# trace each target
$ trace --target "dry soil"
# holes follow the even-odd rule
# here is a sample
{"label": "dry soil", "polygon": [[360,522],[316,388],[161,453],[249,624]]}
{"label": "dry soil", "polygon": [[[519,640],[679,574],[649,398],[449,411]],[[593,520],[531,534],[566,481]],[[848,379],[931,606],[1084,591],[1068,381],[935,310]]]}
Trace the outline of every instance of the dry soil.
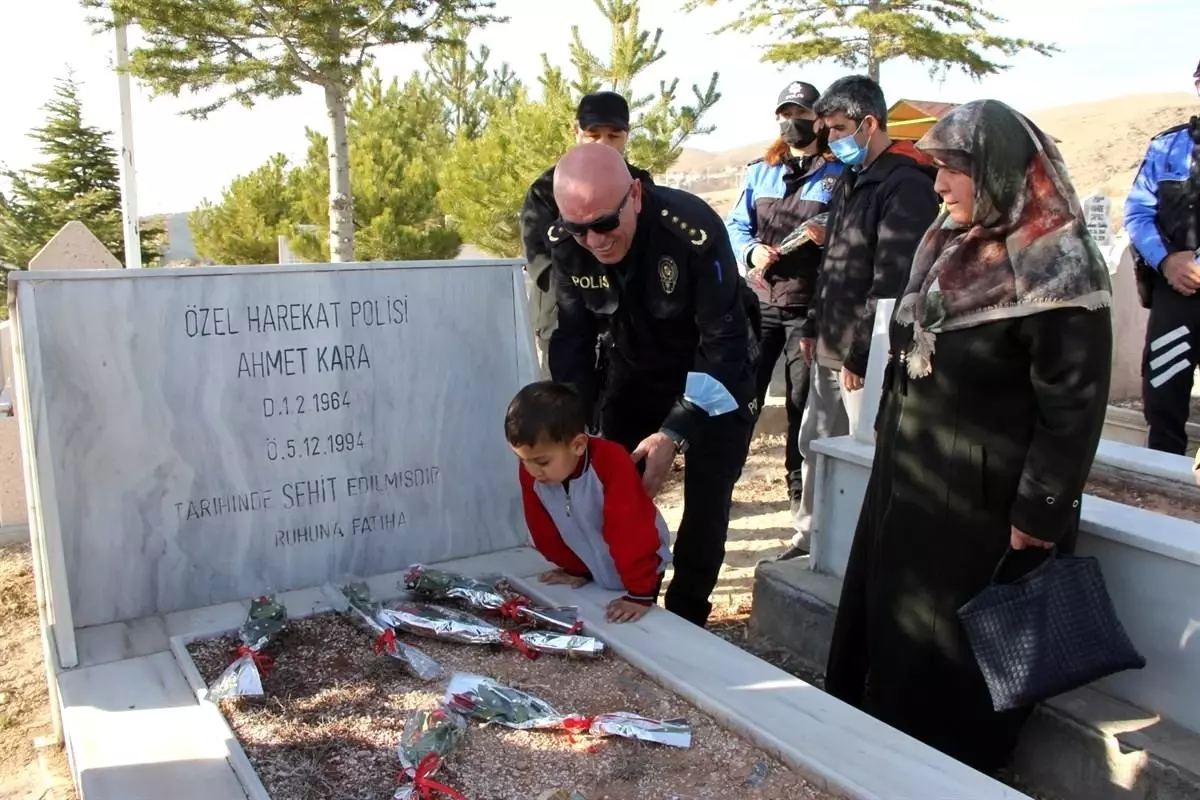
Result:
{"label": "dry soil", "polygon": [[[647,798],[727,798],[732,788],[744,800],[813,800],[831,798],[776,761],[611,654],[597,660],[569,660],[545,655],[533,662],[514,651],[404,637],[453,672],[461,671],[484,675],[541,697],[561,712],[590,715],[626,710],[656,719],[687,718],[692,727],[692,747],[680,749],[616,738],[575,737],[552,731],[519,731],[471,723],[462,743],[447,758],[435,777],[473,800],[511,800],[537,797],[556,788],[576,791],[587,800],[643,800]],[[395,749],[406,717],[417,710],[436,708],[446,680],[424,683],[408,674],[389,658],[373,653],[370,636],[336,614],[324,614],[295,622],[267,651],[275,654],[274,667],[264,679],[265,697],[220,702],[270,796],[283,800],[377,800],[388,795],[400,764]],[[189,649],[206,681],[214,680],[230,661],[236,642],[230,637],[191,644]]]}

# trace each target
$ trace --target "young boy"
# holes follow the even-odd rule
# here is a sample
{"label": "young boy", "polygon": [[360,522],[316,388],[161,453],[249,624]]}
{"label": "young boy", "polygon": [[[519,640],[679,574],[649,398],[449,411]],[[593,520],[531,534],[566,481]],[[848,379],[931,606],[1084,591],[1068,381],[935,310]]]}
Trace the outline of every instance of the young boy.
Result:
{"label": "young boy", "polygon": [[567,385],[544,380],[524,387],[510,403],[505,418],[505,436],[521,463],[519,470],[525,516],[536,549],[558,567],[540,576],[541,582],[579,587],[592,580],[606,589],[626,592],[607,606],[606,617],[610,623],[641,620],[657,599],[664,569],[670,561],[669,530],[645,489],[633,460],[620,444],[587,435],[584,407],[575,391]]}

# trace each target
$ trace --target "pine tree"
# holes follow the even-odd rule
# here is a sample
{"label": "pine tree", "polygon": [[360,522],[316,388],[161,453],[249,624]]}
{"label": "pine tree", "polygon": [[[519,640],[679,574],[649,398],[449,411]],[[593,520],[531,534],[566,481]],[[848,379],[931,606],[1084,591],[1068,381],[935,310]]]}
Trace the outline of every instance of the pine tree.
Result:
{"label": "pine tree", "polygon": [[555,163],[574,141],[575,107],[582,94],[604,88],[619,92],[630,102],[632,121],[628,150],[630,161],[654,173],[663,173],[678,159],[685,141],[691,136],[712,131],[698,123],[721,97],[716,88],[719,75],[714,72],[705,90],[693,85],[694,105],[677,102],[678,80],[660,83],[657,92],[637,95],[635,86],[645,70],[662,59],[661,30],[652,33],[641,29],[638,0],[593,0],[611,29],[610,57],[605,60],[583,46],[578,26],[574,27],[570,59],[575,79],[567,79],[565,69],[551,64],[543,54],[542,100],[533,100],[529,88],[522,86],[516,99],[491,119],[476,140],[457,139],[442,170],[440,203],[455,220],[464,239],[498,256],[518,256],[521,252],[519,213],[530,184],[540,173]]}
{"label": "pine tree", "polygon": [[[882,63],[904,57],[928,67],[932,75],[944,74],[949,69],[959,69],[976,80],[1009,68],[985,55],[988,50],[1010,57],[1027,50],[1048,56],[1058,51],[1057,47],[1027,39],[998,36],[988,29],[1006,21],[978,0],[751,0],[735,20],[717,30],[747,33],[767,30],[775,43],[765,47],[763,61],[779,64],[800,65],[829,59],[850,69],[861,69],[878,82]],[[684,10],[716,5],[721,0],[689,0]]]}
{"label": "pine tree", "polygon": [[261,167],[246,175],[235,178],[223,192],[221,202],[215,205],[205,200],[188,218],[198,256],[213,263],[231,265],[278,263],[278,235],[289,234],[295,199],[294,179],[286,156],[277,154]]}
{"label": "pine tree", "polygon": [[636,96],[634,87],[637,77],[667,54],[661,47],[662,29],[657,29],[652,35],[640,27],[640,3],[636,0],[594,0],[595,5],[610,23],[612,41],[607,62],[587,49],[582,43],[578,25],[572,28],[571,60],[578,76],[573,88],[581,94],[602,89],[614,90],[628,99],[634,123],[628,147],[630,161],[654,174],[664,172],[679,159],[684,141],[692,136],[710,133],[714,128],[699,126],[699,120],[721,98],[716,89],[719,75],[714,71],[705,90],[694,84],[692,88],[695,105],[677,105],[678,81],[661,82],[657,92]]}
{"label": "pine tree", "polygon": [[[117,151],[109,144],[111,133],[84,123],[78,83],[71,74],[56,83],[53,96],[44,107],[47,115],[44,124],[28,134],[37,142],[45,160],[26,170],[0,172],[10,185],[7,195],[0,198],[0,260],[13,268],[24,269],[37,252],[69,221],[80,220],[121,262],[125,261],[118,159]],[[152,263],[159,258],[163,229],[148,223],[141,228],[141,246],[144,263]]]}
{"label": "pine tree", "polygon": [[544,96],[541,101],[530,100],[524,87],[519,88],[516,97],[503,114],[494,116],[477,140],[458,139],[447,157],[442,172],[439,203],[452,218],[465,240],[498,257],[516,257],[522,254],[520,212],[527,190],[534,179],[560,156],[574,141],[569,121],[574,113],[568,87],[548,81],[543,84]]}
{"label": "pine tree", "polygon": [[[437,168],[450,142],[441,101],[415,73],[406,83],[384,82],[377,70],[371,70],[354,92],[348,107],[347,127],[356,231],[356,257],[362,261],[452,258],[461,246],[461,239],[437,206]],[[319,229],[328,209],[329,162],[325,136],[310,129],[307,159],[295,168],[280,154],[252,173],[235,179],[216,204],[206,202],[189,219],[199,254],[215,263],[236,264],[276,263],[278,236],[285,235],[296,254],[309,261],[329,261],[329,239],[311,231]]]}
{"label": "pine tree", "polygon": [[433,44],[426,56],[425,61],[429,71],[428,84],[445,105],[447,129],[453,137],[477,138],[495,109],[507,109],[514,98],[516,79],[507,62],[495,70],[489,69],[490,49],[484,45],[473,51],[466,42],[470,30],[466,25],[459,23],[449,29],[450,41]]}
{"label": "pine tree", "polygon": [[[357,238],[356,252],[359,260],[401,260],[453,258],[462,242],[437,205],[439,164],[451,142],[444,125],[444,104],[416,73],[402,85],[395,79],[385,83],[377,70],[371,71],[353,96],[348,113],[348,133]],[[329,168],[324,137],[310,129],[308,159],[295,175],[297,209],[292,218],[304,222],[316,222],[322,213]],[[308,234],[298,233],[291,243],[299,256],[320,261],[328,257],[327,242]]]}
{"label": "pine tree", "polygon": [[474,26],[497,19],[487,12],[494,6],[493,0],[81,0],[84,6],[113,14],[93,21],[107,31],[116,19],[140,26],[146,44],[131,53],[131,73],[147,82],[156,93],[178,95],[183,91],[225,90],[221,96],[188,112],[199,119],[233,100],[249,108],[261,99],[299,94],[304,84],[321,87],[330,124],[327,157],[334,166],[329,172],[328,203],[329,247],[333,261],[348,261],[354,258],[354,219],[346,119],[346,100],[378,46],[445,40],[447,27],[459,21]]}

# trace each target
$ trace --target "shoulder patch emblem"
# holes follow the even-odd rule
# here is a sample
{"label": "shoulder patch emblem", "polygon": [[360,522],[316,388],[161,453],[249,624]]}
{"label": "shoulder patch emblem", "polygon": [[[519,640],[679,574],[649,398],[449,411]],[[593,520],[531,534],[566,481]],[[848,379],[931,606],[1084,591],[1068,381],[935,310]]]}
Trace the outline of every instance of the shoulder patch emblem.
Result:
{"label": "shoulder patch emblem", "polygon": [[660,280],[664,292],[668,294],[672,294],[676,288],[679,274],[677,265],[673,259],[669,256],[664,256],[659,259],[657,267]]}
{"label": "shoulder patch emblem", "polygon": [[821,189],[827,192],[832,192],[836,185],[838,180],[837,176],[827,175],[821,180]]}

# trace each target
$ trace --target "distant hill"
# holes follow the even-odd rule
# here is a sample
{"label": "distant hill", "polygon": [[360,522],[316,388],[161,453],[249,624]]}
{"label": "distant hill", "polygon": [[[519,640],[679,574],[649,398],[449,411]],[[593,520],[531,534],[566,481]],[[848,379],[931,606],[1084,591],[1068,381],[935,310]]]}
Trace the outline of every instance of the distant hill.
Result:
{"label": "distant hill", "polygon": [[[1032,119],[1049,134],[1057,138],[1074,184],[1081,197],[1100,190],[1112,199],[1114,222],[1119,224],[1122,216],[1121,207],[1151,137],[1162,130],[1185,121],[1200,110],[1196,97],[1186,93],[1133,95],[1092,103],[1067,105],[1030,113]],[[686,148],[665,178],[669,185],[689,185],[724,217],[739,196],[743,165],[764,154],[771,140],[765,140],[721,151]],[[165,262],[191,261],[197,259],[186,213],[166,214],[169,242]],[[468,245],[461,257],[476,256]]]}
{"label": "distant hill", "polygon": [[[1123,200],[1131,185],[1151,137],[1162,130],[1185,121],[1200,111],[1196,96],[1184,93],[1131,95],[1093,103],[1067,105],[1030,113],[1030,117],[1049,134],[1057,138],[1073,182],[1081,197],[1100,190],[1112,198],[1114,222],[1120,224]],[[685,149],[671,173],[712,174],[742,165],[761,155],[769,144],[769,140],[723,151]],[[739,195],[740,171],[720,177],[721,186],[710,186],[717,180],[707,179],[701,195],[724,217]]]}
{"label": "distant hill", "polygon": [[1047,132],[1061,140],[1059,146],[1068,167],[1072,181],[1081,197],[1100,190],[1113,199],[1117,221],[1122,217],[1120,206],[1134,179],[1150,139],[1162,130],[1186,121],[1200,110],[1200,104],[1194,95],[1179,94],[1139,94],[1093,103],[1064,106],[1032,113],[1033,120]]}

